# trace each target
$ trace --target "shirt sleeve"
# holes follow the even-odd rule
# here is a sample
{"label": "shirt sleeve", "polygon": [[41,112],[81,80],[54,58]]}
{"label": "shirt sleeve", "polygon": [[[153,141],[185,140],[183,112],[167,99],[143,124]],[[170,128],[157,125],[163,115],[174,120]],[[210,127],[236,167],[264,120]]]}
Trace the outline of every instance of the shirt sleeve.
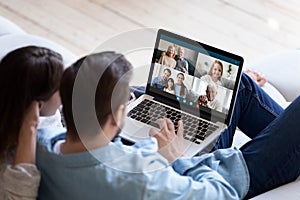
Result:
{"label": "shirt sleeve", "polygon": [[38,189],[40,181],[40,173],[37,168],[36,165],[30,164],[19,164],[15,166],[9,165],[8,165],[5,170],[3,175],[4,191],[4,195],[6,199],[13,200],[20,200],[18,199],[27,200],[33,200],[37,198]]}
{"label": "shirt sleeve", "polygon": [[[173,167],[175,171],[182,175],[193,177],[194,180],[198,180],[202,177],[204,178],[208,175],[202,175],[207,172],[213,175],[212,171],[213,172],[217,173],[225,182],[229,184],[230,188],[237,192],[238,199],[242,199],[247,193],[249,189],[250,178],[249,177],[248,169],[241,152],[238,149],[234,148],[233,149],[229,148],[230,149],[224,149],[218,150],[214,152],[200,157],[186,158],[178,159],[173,163]],[[217,184],[219,182],[225,185],[227,185],[215,176]],[[224,191],[220,190],[219,193],[221,196]],[[223,194],[226,195],[226,192]],[[209,179],[213,181],[213,179]]]}
{"label": "shirt sleeve", "polygon": [[152,80],[151,85],[153,87],[157,87],[158,79],[158,77],[156,77]]}
{"label": "shirt sleeve", "polygon": [[209,75],[205,75],[201,77],[200,80],[204,81],[208,83],[211,81],[210,76]]}
{"label": "shirt sleeve", "polygon": [[193,158],[179,159],[173,163],[173,170],[164,170],[164,172],[159,173],[152,179],[145,197],[147,199],[155,199],[159,197],[161,199],[226,199],[242,199],[246,194],[248,190],[249,184],[248,172],[245,168],[243,161],[240,160],[241,156],[231,151],[227,151],[224,158],[228,158],[228,162],[218,158],[219,155],[213,154],[204,155],[207,157],[197,157]]}
{"label": "shirt sleeve", "polygon": [[189,67],[187,60],[185,58],[186,69],[186,73],[188,73]]}

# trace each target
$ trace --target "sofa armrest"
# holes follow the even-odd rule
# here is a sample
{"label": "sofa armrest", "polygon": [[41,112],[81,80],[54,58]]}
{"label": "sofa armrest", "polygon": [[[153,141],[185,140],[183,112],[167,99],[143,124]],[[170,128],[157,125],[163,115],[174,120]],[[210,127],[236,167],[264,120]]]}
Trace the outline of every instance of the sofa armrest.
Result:
{"label": "sofa armrest", "polygon": [[274,189],[272,190],[252,198],[252,200],[263,200],[270,199],[274,200],[291,199],[300,199],[300,192],[299,187],[300,189],[300,183],[299,178],[298,180]]}
{"label": "sofa armrest", "polygon": [[25,31],[23,30],[18,26],[12,22],[5,18],[1,16],[0,17],[0,36],[6,35],[9,34],[25,34]]}
{"label": "sofa armrest", "polygon": [[260,72],[265,75],[268,80],[284,97],[287,101],[291,101],[297,97],[300,93],[300,85],[299,81],[300,67],[300,50],[291,50],[289,51],[285,51],[270,55],[263,58],[247,65],[246,68],[252,69]]}

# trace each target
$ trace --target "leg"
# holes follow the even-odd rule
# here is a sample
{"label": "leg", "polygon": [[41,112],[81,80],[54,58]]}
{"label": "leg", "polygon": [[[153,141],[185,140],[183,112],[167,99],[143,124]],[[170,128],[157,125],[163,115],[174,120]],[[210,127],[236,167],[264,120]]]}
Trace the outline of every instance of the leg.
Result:
{"label": "leg", "polygon": [[300,172],[300,131],[299,127],[300,107],[300,97],[298,97],[286,110],[273,121],[253,139],[244,145],[241,149],[245,160],[247,164],[250,177],[250,189],[246,197],[249,198],[294,180],[299,176]]}
{"label": "leg", "polygon": [[233,114],[231,123],[225,131],[221,135],[218,142],[216,144],[214,149],[226,148],[231,147],[236,127],[239,127],[245,134],[251,138],[253,138],[262,130],[281,113],[282,113],[283,109],[273,100],[256,84],[255,84],[251,78],[244,74],[243,73],[241,80],[236,102]]}
{"label": "leg", "polygon": [[141,95],[145,94],[146,87],[144,86],[131,86],[130,89],[131,92],[133,92],[136,98],[140,97]]}

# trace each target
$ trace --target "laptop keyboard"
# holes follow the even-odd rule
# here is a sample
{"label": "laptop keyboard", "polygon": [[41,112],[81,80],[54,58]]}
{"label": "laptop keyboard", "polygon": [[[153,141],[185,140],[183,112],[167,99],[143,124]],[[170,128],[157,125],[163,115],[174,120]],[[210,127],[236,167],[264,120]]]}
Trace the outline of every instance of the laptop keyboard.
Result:
{"label": "laptop keyboard", "polygon": [[184,129],[184,138],[191,141],[197,143],[195,144],[200,144],[201,142],[218,128],[218,126],[197,118],[178,111],[154,102],[149,100],[145,99],[128,113],[128,117],[136,120],[159,128],[155,121],[160,118],[169,118],[174,124],[176,132],[178,128],[178,122],[180,119],[183,121]]}

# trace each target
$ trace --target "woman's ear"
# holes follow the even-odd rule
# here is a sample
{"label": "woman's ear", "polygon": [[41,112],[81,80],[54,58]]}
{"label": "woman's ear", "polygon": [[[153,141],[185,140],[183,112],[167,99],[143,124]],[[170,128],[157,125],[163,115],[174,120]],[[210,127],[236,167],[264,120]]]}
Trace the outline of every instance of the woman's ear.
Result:
{"label": "woman's ear", "polygon": [[38,105],[40,113],[40,116],[42,111],[42,110],[44,106],[44,101],[38,101]]}

